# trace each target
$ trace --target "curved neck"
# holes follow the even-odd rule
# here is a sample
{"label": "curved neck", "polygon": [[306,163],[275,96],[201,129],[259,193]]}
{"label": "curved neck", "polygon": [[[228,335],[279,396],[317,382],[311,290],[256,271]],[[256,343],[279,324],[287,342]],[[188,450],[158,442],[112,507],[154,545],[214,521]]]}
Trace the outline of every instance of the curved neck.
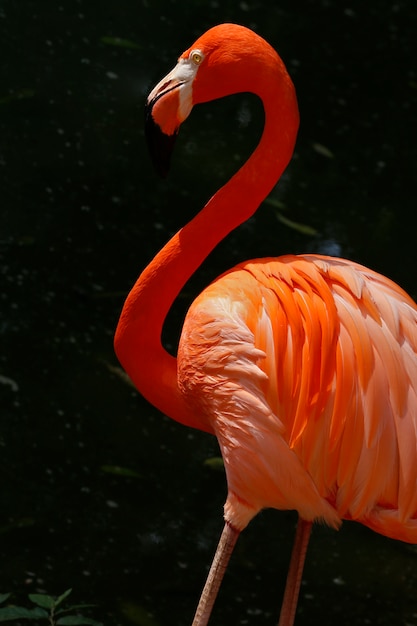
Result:
{"label": "curved neck", "polygon": [[154,258],[139,277],[128,296],[123,308],[116,332],[115,349],[119,360],[140,393],[163,413],[184,424],[212,433],[210,424],[201,423],[202,417],[194,414],[186,404],[178,389],[176,359],[163,348],[161,341],[163,324],[173,302],[187,281],[221,239],[252,215],[276,183],[292,156],[298,127],[298,112],[295,94],[289,77],[286,81],[276,81],[276,86],[266,85],[263,93],[258,89],[265,111],[265,127],[259,144],[249,159],[235,175],[212,197],[199,214],[173,237]]}

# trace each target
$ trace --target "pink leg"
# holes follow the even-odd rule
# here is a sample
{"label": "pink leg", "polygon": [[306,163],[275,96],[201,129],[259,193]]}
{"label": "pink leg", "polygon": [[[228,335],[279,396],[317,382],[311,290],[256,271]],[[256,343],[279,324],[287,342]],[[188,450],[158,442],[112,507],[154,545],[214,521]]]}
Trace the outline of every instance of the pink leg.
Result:
{"label": "pink leg", "polygon": [[239,535],[239,531],[235,529],[226,522],[205,584],[201,595],[192,626],[207,626],[215,600],[217,596],[220,586],[230,558]]}
{"label": "pink leg", "polygon": [[312,526],[312,522],[299,518],[292,552],[281,611],[278,626],[293,626],[297,607],[299,593],[302,577],[305,559]]}

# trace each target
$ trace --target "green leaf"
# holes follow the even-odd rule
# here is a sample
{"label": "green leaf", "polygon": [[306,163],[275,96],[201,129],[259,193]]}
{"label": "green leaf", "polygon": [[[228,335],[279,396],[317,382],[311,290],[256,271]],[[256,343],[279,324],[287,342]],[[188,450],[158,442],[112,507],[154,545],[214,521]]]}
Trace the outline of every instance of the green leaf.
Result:
{"label": "green leaf", "polygon": [[128,468],[123,467],[115,465],[102,465],[100,469],[105,473],[114,475],[119,476],[135,478],[140,478],[140,474],[135,471]]}
{"label": "green leaf", "polygon": [[131,602],[122,602],[121,606],[121,610],[124,616],[127,618],[128,622],[137,626],[159,626],[159,622],[156,621],[151,613],[141,605]]}
{"label": "green leaf", "polygon": [[[11,531],[18,528],[22,528],[26,527],[33,526],[35,522],[33,518],[21,518],[7,525],[1,526],[0,529],[0,534],[3,534]],[[24,245],[26,244],[21,244]]]}
{"label": "green leaf", "polygon": [[61,614],[88,609],[94,608],[98,605],[94,604],[80,604],[76,605],[70,605],[63,608],[58,609],[55,613],[55,615],[63,615]]}
{"label": "green leaf", "polygon": [[48,618],[49,613],[43,609],[38,607],[32,609],[28,609],[23,607],[16,607],[12,606],[8,607],[0,608],[0,622],[4,622],[9,621],[20,619],[27,619],[31,620],[42,619]]}
{"label": "green leaf", "polygon": [[224,468],[224,464],[223,460],[221,456],[216,456],[205,459],[204,464],[203,465],[213,470],[218,470],[216,471],[223,470]]}
{"label": "green leaf", "polygon": [[57,598],[55,601],[55,607],[56,607],[60,604],[71,594],[72,590],[72,588],[68,589],[64,592],[64,593],[57,597]]}
{"label": "green leaf", "polygon": [[268,204],[280,210],[276,211],[276,216],[278,220],[286,226],[305,235],[310,236],[315,236],[319,234],[317,230],[313,227],[309,225],[293,221],[286,217],[281,213],[281,210],[286,210],[285,205],[280,201],[269,197],[264,200],[264,204]]}
{"label": "green leaf", "polygon": [[28,596],[30,600],[30,601],[39,606],[46,609],[50,609],[54,607],[55,605],[55,599],[52,597],[48,595],[44,594],[29,594]]}
{"label": "green leaf", "polygon": [[313,227],[309,225],[293,221],[287,218],[279,212],[277,210],[276,215],[278,220],[286,226],[305,235],[314,236],[318,234],[318,231]]}
{"label": "green leaf", "polygon": [[82,625],[91,626],[103,626],[102,623],[92,619],[81,616],[68,616],[57,619],[56,624],[60,626],[84,626]]}
{"label": "green leaf", "polygon": [[330,159],[334,159],[334,153],[328,148],[322,144],[321,144],[317,142],[312,144],[312,148],[319,154],[325,157]]}
{"label": "green leaf", "polygon": [[299,222],[295,222],[289,219],[277,211],[276,215],[279,221],[283,224],[289,228],[296,230],[303,235],[308,235],[313,237],[319,233],[314,227],[307,224],[302,224]]}
{"label": "green leaf", "polygon": [[0,98],[0,104],[7,104],[14,101],[33,97],[35,95],[35,91],[32,89],[27,89],[23,88],[23,89],[14,92]]}
{"label": "green leaf", "polygon": [[0,594],[0,604],[1,604],[7,600],[11,595],[11,593],[2,593],[4,594]]}
{"label": "green leaf", "polygon": [[140,49],[140,45],[130,40],[118,37],[104,36],[100,39],[103,44],[124,48],[131,49]]}

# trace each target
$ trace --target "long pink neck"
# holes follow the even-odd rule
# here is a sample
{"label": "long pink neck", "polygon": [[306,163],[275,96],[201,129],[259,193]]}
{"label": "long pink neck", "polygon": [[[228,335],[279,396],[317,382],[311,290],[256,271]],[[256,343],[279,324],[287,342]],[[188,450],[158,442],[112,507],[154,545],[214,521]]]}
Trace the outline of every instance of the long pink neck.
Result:
{"label": "long pink neck", "polygon": [[251,216],[276,183],[290,160],[293,151],[298,125],[298,110],[292,85],[289,80],[283,85],[278,82],[276,88],[266,85],[263,93],[258,92],[263,101],[265,112],[265,128],[259,145],[245,164],[209,201],[197,216],[176,234],[162,249],[140,275],[128,296],[123,308],[115,336],[115,349],[119,360],[140,393],[163,413],[186,425],[212,432],[210,425],[202,422],[200,416],[194,415],[184,401],[178,389],[176,359],[162,347],[161,338],[163,324],[173,302],[187,281],[221,239]]}

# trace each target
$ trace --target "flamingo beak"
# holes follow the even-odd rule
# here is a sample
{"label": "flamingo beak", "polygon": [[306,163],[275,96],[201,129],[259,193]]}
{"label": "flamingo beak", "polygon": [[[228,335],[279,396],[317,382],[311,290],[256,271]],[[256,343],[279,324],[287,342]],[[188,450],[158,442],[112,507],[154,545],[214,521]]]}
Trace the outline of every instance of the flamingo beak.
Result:
{"label": "flamingo beak", "polygon": [[152,116],[152,105],[145,105],[145,135],[152,163],[157,173],[164,178],[168,175],[172,153],[174,148],[175,140],[179,130],[176,130],[170,135],[163,132],[161,128]]}
{"label": "flamingo beak", "polygon": [[152,162],[159,175],[166,177],[169,170],[171,156],[180,125],[188,116],[192,108],[192,76],[188,68],[188,63],[181,59],[172,71],[156,85],[149,95],[145,108],[145,135]]}
{"label": "flamingo beak", "polygon": [[178,133],[179,123],[176,118],[176,112],[178,109],[178,92],[179,84],[171,81],[161,81],[149,96],[145,108],[145,135],[151,159],[157,173],[162,177],[166,177],[168,173],[172,154],[176,137]]}

